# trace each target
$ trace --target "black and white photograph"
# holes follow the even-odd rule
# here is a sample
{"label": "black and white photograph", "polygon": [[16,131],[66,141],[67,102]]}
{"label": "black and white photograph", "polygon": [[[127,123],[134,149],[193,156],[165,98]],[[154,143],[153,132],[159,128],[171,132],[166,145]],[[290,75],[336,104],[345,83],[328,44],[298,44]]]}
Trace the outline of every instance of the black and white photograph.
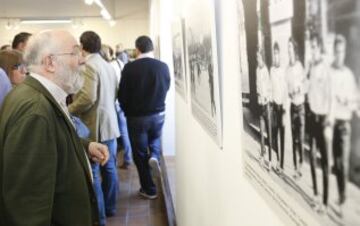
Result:
{"label": "black and white photograph", "polygon": [[185,69],[185,56],[184,41],[183,30],[184,20],[181,20],[183,19],[177,17],[173,22],[172,25],[172,35],[173,57],[174,72],[175,80],[175,87],[176,91],[180,94],[185,101],[186,101],[187,91],[186,83],[187,84]]}
{"label": "black and white photograph", "polygon": [[[241,1],[237,1],[238,27],[238,31],[237,29],[239,42],[238,45],[239,49],[240,65],[240,70],[241,74],[248,75],[247,51],[247,47],[246,32],[245,26],[244,9],[242,1],[240,0]],[[241,90],[242,94],[247,95],[249,94],[249,76],[241,76]]]}
{"label": "black and white photograph", "polygon": [[190,80],[190,86],[192,113],[197,120],[208,133],[216,142],[221,147],[221,127],[221,114],[220,99],[219,78],[217,59],[216,32],[215,21],[214,0],[201,0],[191,2],[187,7],[185,22],[186,31],[187,59],[188,69]]}
{"label": "black and white photograph", "polygon": [[239,26],[244,26],[245,37],[239,36],[246,44],[247,57],[241,57],[241,64],[247,64],[241,75],[243,126],[242,136],[244,156],[245,174],[269,203],[289,225],[310,225],[351,226],[360,225],[360,91],[359,86],[360,66],[359,62],[360,52],[360,1],[354,0],[239,0]]}

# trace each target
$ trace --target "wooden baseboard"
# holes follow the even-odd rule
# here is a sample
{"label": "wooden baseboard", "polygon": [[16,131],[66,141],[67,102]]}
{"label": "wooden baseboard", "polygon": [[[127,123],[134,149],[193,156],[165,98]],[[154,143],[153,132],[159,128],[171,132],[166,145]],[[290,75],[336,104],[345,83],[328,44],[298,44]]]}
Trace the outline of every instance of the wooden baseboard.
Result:
{"label": "wooden baseboard", "polygon": [[176,217],[175,212],[174,203],[172,199],[171,191],[169,182],[167,170],[166,163],[164,159],[164,156],[161,155],[161,165],[160,163],[162,175],[161,176],[161,182],[162,190],[165,202],[166,212],[169,226],[175,226],[177,225],[176,221]]}

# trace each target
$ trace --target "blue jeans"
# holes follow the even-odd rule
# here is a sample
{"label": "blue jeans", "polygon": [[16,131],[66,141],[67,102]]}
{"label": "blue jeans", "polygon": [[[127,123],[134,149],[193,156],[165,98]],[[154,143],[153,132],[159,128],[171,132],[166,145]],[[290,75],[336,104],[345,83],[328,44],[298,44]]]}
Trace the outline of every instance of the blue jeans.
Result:
{"label": "blue jeans", "polygon": [[104,166],[100,166],[97,162],[92,164],[92,168],[94,179],[94,187],[97,198],[98,204],[100,221],[100,225],[105,225],[106,216],[113,216],[116,211],[116,203],[118,191],[119,190],[118,183],[118,178],[116,164],[117,143],[116,139],[105,141],[101,143],[108,146],[109,152],[109,160]]}
{"label": "blue jeans", "polygon": [[73,122],[77,133],[80,138],[87,139],[89,137],[90,133],[89,129],[88,128],[81,120],[81,119],[75,116],[71,115],[70,117]]}
{"label": "blue jeans", "polygon": [[138,171],[141,187],[148,195],[152,195],[156,194],[156,187],[152,179],[150,169],[148,162],[150,157],[154,157],[160,160],[161,146],[161,135],[165,117],[164,113],[141,117],[128,117],[128,128],[133,154],[133,158]]}
{"label": "blue jeans", "polygon": [[121,140],[123,145],[124,151],[124,162],[128,164],[129,164],[132,162],[131,153],[132,153],[127,126],[127,123],[124,112],[123,111],[117,103],[116,106],[118,120],[118,124],[121,136]]}

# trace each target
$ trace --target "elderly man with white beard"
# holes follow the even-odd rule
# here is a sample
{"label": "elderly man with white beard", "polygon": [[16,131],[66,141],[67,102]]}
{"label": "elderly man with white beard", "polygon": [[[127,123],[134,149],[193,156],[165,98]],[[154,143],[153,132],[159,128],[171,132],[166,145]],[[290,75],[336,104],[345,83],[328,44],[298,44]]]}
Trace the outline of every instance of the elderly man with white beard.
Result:
{"label": "elderly man with white beard", "polygon": [[60,30],[48,30],[40,33],[32,37],[23,56],[30,70],[30,74],[23,83],[11,91],[4,101],[0,114],[0,225],[24,226],[51,225],[77,225],[90,226],[99,224],[96,197],[92,185],[93,180],[88,158],[105,165],[109,157],[107,146],[98,143],[81,140],[77,135],[65,103],[67,95],[77,92],[82,86],[79,70],[81,56],[77,42],[70,33]]}

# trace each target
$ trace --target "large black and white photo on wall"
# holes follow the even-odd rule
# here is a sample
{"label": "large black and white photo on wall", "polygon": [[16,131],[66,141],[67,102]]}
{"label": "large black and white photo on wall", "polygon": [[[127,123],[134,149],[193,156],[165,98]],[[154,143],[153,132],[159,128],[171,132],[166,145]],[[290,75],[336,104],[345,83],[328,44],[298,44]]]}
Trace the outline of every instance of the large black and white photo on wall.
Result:
{"label": "large black and white photo on wall", "polygon": [[175,88],[176,90],[183,98],[186,102],[187,92],[186,67],[185,66],[185,51],[183,31],[184,20],[180,19],[181,18],[177,18],[173,21],[172,26],[172,35],[173,57],[174,70],[175,82]]}
{"label": "large black and white photo on wall", "polygon": [[242,138],[245,174],[271,205],[283,218],[287,225],[318,225],[335,226],[339,225],[350,226],[360,225],[360,91],[359,87],[360,69],[359,59],[360,55],[360,0],[239,0],[239,16],[246,33],[245,37],[247,57],[239,59],[248,63],[241,76],[243,125]]}
{"label": "large black and white photo on wall", "polygon": [[218,66],[217,53],[214,0],[204,0],[190,1],[188,0],[186,9],[185,24],[186,29],[187,61],[190,78],[191,109],[194,117],[202,126],[219,146],[222,147],[222,134],[220,92],[219,84],[220,80]]}

